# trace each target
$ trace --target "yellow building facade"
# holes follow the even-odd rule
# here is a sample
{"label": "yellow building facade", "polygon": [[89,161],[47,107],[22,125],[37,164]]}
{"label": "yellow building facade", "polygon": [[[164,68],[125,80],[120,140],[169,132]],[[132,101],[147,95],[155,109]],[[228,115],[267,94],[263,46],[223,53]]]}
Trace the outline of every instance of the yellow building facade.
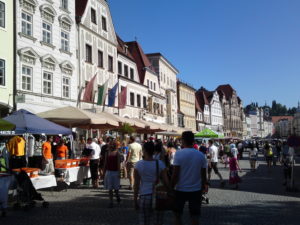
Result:
{"label": "yellow building facade", "polygon": [[[178,80],[177,85],[178,105],[179,113],[183,114],[183,118],[179,117],[178,122],[182,127],[186,128],[195,132],[196,130],[196,120],[195,99],[195,89],[189,85]],[[182,120],[183,119],[183,121],[179,121]]]}

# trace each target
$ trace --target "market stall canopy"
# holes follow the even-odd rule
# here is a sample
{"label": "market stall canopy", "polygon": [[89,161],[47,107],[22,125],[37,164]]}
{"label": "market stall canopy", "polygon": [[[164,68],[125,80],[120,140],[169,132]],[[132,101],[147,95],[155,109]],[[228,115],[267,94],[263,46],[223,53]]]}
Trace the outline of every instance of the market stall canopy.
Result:
{"label": "market stall canopy", "polygon": [[102,114],[106,116],[108,118],[110,118],[119,122],[120,123],[124,124],[126,123],[135,128],[145,128],[145,124],[137,120],[135,120],[123,117],[113,114],[106,112],[102,112]]}
{"label": "market stall canopy", "polygon": [[195,137],[210,138],[217,138],[219,137],[218,133],[215,132],[207,128],[205,128],[205,129],[201,131],[196,134],[195,133]]}
{"label": "market stall canopy", "polygon": [[130,119],[133,120],[139,123],[140,123],[144,124],[145,128],[139,129],[137,129],[138,132],[146,134],[154,134],[155,132],[164,131],[164,129],[162,129],[161,125],[157,123],[149,121],[137,119],[138,118],[134,118]]}
{"label": "market stall canopy", "polygon": [[68,134],[72,134],[72,131],[69,129],[49,121],[38,116],[32,113],[22,109],[12,113],[11,115],[4,118],[3,119],[15,125],[16,126],[15,130],[15,134],[22,134],[26,133],[35,134],[64,134],[64,135]]}
{"label": "market stall canopy", "polygon": [[119,126],[119,123],[115,119],[109,118],[103,113],[94,113],[74,107],[70,106],[66,106],[68,107],[64,107],[44,112],[37,114],[40,116],[47,119],[60,124],[71,127],[79,127],[89,129],[89,128],[98,129],[108,129]]}
{"label": "market stall canopy", "polygon": [[14,124],[2,119],[0,119],[0,131],[10,131],[14,130],[16,126],[14,125],[16,124]]}

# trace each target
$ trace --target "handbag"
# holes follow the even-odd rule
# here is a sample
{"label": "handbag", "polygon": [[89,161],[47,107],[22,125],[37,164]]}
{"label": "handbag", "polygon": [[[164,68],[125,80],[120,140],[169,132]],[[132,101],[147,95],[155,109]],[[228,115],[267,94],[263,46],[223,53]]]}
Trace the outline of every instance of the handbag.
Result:
{"label": "handbag", "polygon": [[162,211],[173,210],[175,201],[174,195],[170,192],[166,186],[160,182],[159,169],[159,162],[160,161],[156,160],[156,184],[154,189],[155,199],[155,209],[158,211]]}

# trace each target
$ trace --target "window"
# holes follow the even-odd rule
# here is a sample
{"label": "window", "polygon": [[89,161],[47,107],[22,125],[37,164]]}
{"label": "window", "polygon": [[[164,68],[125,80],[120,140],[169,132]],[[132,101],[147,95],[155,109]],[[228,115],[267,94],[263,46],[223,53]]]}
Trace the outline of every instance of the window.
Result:
{"label": "window", "polygon": [[105,31],[107,31],[107,27],[106,18],[104,17],[102,17],[102,29]]}
{"label": "window", "polygon": [[90,45],[86,44],[86,62],[92,63],[92,47]]}
{"label": "window", "polygon": [[124,76],[128,77],[128,66],[126,65],[124,65]]}
{"label": "window", "polygon": [[149,84],[149,80],[147,78],[147,86],[150,87]]}
{"label": "window", "polygon": [[65,10],[68,10],[68,0],[61,0],[61,8]]}
{"label": "window", "polygon": [[156,91],[156,83],[153,83],[154,87],[154,91]]}
{"label": "window", "polygon": [[5,86],[5,61],[1,59],[0,60],[0,84],[1,86]]}
{"label": "window", "polygon": [[132,68],[130,68],[130,79],[134,80],[134,69]]}
{"label": "window", "polygon": [[134,106],[134,93],[131,92],[130,95],[130,105],[133,106]]}
{"label": "window", "polygon": [[64,51],[68,52],[70,51],[69,46],[69,33],[65,32],[66,31],[61,31],[61,49]]}
{"label": "window", "polygon": [[99,50],[98,51],[98,67],[104,68],[103,67],[103,52]]}
{"label": "window", "polygon": [[96,13],[95,9],[91,8],[91,22],[95,24],[97,24],[96,19]]}
{"label": "window", "polygon": [[150,88],[152,91],[153,84],[151,80],[150,84]]}
{"label": "window", "polygon": [[143,106],[146,110],[147,106],[147,99],[144,95],[143,100]]}
{"label": "window", "polygon": [[121,75],[122,75],[122,62],[118,61],[118,74]]}
{"label": "window", "polygon": [[52,37],[51,39],[52,34],[51,36],[52,30],[52,26],[50,24],[43,22],[42,26],[43,42],[50,44],[51,44],[52,40],[51,41]]}
{"label": "window", "polygon": [[52,94],[52,74],[48,72],[44,72],[43,75],[43,93],[46,94]]}
{"label": "window", "polygon": [[24,12],[22,12],[22,33],[29,36],[32,36],[32,17],[31,15]]}
{"label": "window", "polygon": [[137,107],[141,107],[141,97],[138,93],[137,98]]}
{"label": "window", "polygon": [[32,69],[31,67],[23,66],[22,67],[22,89],[24,90],[31,91],[32,89]]}
{"label": "window", "polygon": [[64,77],[63,78],[63,97],[66,98],[70,98],[70,78]]}
{"label": "window", "polygon": [[5,3],[1,2],[0,3],[0,27],[6,28],[5,27]]}
{"label": "window", "polygon": [[113,72],[113,57],[112,56],[108,56],[108,71]]}

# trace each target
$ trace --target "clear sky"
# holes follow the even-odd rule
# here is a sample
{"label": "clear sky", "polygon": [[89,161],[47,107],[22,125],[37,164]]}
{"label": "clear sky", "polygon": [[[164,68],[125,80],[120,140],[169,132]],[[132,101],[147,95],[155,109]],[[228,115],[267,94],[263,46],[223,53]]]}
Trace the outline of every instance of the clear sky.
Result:
{"label": "clear sky", "polygon": [[230,84],[237,90],[238,94],[243,100],[245,105],[253,101],[257,102],[262,105],[266,101],[269,105],[273,99],[288,106],[296,106],[300,96],[300,0],[185,0],[108,0],[111,10],[116,31],[124,41],[132,41],[136,37],[146,53],[161,52],[180,72],[179,77],[192,85],[197,89],[203,86],[211,90],[215,89],[219,84]]}

